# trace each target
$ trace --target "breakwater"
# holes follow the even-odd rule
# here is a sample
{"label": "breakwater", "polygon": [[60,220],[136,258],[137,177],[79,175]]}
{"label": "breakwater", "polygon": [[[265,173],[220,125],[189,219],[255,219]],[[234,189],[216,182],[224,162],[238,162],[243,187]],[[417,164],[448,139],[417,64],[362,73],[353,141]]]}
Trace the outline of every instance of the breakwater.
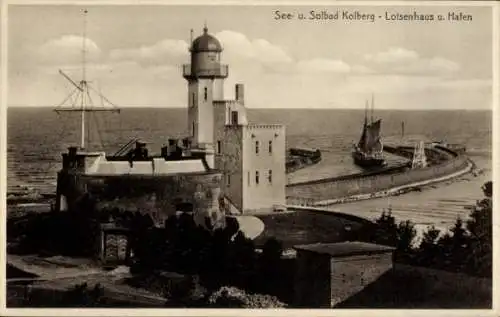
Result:
{"label": "breakwater", "polygon": [[[330,201],[332,204],[336,201],[349,201],[350,198],[359,199],[373,198],[377,197],[377,193],[383,193],[395,188],[401,188],[413,184],[419,185],[434,180],[438,180],[447,176],[455,174],[470,167],[471,163],[466,156],[460,155],[449,149],[444,150],[435,148],[437,149],[429,149],[433,154],[432,164],[424,168],[412,169],[406,166],[402,166],[381,171],[355,174],[309,181],[286,185],[287,205],[303,205],[305,201],[309,205],[314,205],[320,202]],[[442,158],[445,154],[446,159]]]}
{"label": "breakwater", "polygon": [[322,158],[320,150],[316,149],[292,148],[288,150],[286,162],[286,173],[291,173],[300,169],[316,164],[320,162]]}

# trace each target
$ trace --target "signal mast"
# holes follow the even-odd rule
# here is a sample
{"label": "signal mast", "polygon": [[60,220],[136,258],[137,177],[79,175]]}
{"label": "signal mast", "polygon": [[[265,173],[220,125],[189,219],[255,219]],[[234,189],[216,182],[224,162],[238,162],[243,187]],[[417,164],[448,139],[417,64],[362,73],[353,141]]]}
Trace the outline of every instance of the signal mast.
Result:
{"label": "signal mast", "polygon": [[[82,79],[77,83],[61,70],[59,72],[74,88],[72,92],[68,95],[61,104],[53,110],[58,113],[63,112],[80,112],[81,116],[81,139],[80,146],[81,150],[86,149],[86,140],[85,135],[88,128],[86,124],[86,113],[99,112],[115,112],[120,113],[120,109],[105,97],[101,92],[94,89],[89,83],[86,78],[86,32],[87,22],[86,20],[88,11],[85,8],[83,12],[84,18],[82,48]],[[95,107],[92,100],[91,91],[92,91],[100,97],[101,101],[101,107]],[[68,107],[62,107],[68,101],[72,101],[72,104]],[[104,107],[105,103],[112,107]]]}

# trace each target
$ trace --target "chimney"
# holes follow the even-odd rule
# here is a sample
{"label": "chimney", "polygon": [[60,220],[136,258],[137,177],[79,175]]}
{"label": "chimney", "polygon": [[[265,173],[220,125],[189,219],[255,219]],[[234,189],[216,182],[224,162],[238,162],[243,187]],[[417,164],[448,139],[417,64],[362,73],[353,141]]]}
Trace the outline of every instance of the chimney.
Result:
{"label": "chimney", "polygon": [[76,157],[78,148],[74,146],[68,148],[68,152],[69,156],[73,158]]}
{"label": "chimney", "polygon": [[236,84],[235,87],[235,97],[236,101],[241,102],[239,103],[244,104],[244,85],[242,84]]}
{"label": "chimney", "polygon": [[183,155],[186,156],[191,156],[191,146],[192,142],[190,138],[188,137],[182,139],[183,151]]}
{"label": "chimney", "polygon": [[176,147],[178,143],[178,140],[174,138],[169,138],[168,141],[168,145],[166,146],[167,150],[166,148],[167,155],[173,155],[171,154],[175,153]]}

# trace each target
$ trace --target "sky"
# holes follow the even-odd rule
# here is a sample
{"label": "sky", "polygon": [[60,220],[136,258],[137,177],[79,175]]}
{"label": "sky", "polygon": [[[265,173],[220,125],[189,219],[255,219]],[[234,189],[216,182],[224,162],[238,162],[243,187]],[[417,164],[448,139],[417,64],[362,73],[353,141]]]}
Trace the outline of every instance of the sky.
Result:
{"label": "sky", "polygon": [[[182,77],[181,64],[189,62],[190,29],[198,36],[206,22],[210,33],[218,38],[223,46],[222,61],[229,66],[229,76],[225,85],[225,99],[234,99],[234,83],[245,83],[246,105],[250,108],[363,108],[373,93],[376,108],[397,109],[492,109],[492,17],[490,7],[455,7],[295,6],[275,5],[269,6],[133,5],[94,5],[85,7],[88,11],[86,22],[86,78],[111,101],[121,107],[185,107],[187,103],[187,84]],[[8,106],[55,106],[61,103],[72,89],[72,85],[57,72],[61,69],[77,82],[82,76],[83,6],[9,5],[8,14]],[[473,21],[445,21],[441,22],[393,21],[299,20],[275,20],[275,10],[294,13],[314,11],[374,13],[378,17],[396,13],[447,14],[452,11],[470,14]]]}

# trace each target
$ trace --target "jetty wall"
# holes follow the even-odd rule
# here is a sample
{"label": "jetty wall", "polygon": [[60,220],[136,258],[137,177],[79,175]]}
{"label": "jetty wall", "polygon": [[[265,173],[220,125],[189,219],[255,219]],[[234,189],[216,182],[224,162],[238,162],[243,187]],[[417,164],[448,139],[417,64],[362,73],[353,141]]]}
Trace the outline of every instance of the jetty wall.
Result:
{"label": "jetty wall", "polygon": [[346,197],[357,195],[368,194],[418,182],[435,179],[441,177],[451,174],[466,168],[468,164],[468,160],[466,156],[457,156],[439,164],[419,169],[408,169],[404,171],[396,173],[378,174],[365,175],[361,174],[350,177],[343,176],[303,182],[287,185],[286,191],[287,199],[287,204],[295,204],[301,201],[321,201]]}
{"label": "jetty wall", "polygon": [[287,153],[286,160],[286,173],[291,173],[318,163],[322,160],[321,150],[314,149],[290,148]]}

